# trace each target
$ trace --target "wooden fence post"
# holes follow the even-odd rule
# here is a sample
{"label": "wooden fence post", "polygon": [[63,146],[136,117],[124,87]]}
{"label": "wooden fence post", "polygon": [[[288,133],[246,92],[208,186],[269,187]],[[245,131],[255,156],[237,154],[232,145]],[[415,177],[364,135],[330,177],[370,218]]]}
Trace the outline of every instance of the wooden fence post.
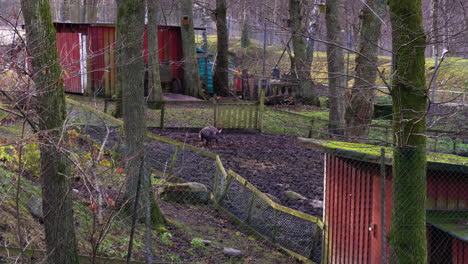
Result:
{"label": "wooden fence post", "polygon": [[265,97],[265,93],[264,89],[261,89],[260,92],[259,105],[258,110],[258,114],[257,127],[262,134],[263,131],[263,122],[264,110],[265,106],[264,105]]}
{"label": "wooden fence post", "polygon": [[309,131],[308,138],[312,138],[314,127],[315,123],[315,119],[313,116],[311,119],[311,127]]}
{"label": "wooden fence post", "polygon": [[160,123],[160,128],[162,129],[164,128],[164,124],[165,108],[165,103],[163,100],[161,103],[161,108]]}
{"label": "wooden fence post", "polygon": [[216,100],[215,98],[213,105],[214,103],[214,117],[213,126],[216,127],[217,127],[217,119],[218,109],[218,105],[216,101]]}

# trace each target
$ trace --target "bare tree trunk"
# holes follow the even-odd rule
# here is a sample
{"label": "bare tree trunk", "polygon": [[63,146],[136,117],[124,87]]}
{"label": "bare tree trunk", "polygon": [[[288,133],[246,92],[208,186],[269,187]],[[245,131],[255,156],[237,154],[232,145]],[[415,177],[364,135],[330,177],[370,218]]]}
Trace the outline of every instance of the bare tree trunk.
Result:
{"label": "bare tree trunk", "polygon": [[344,135],[346,97],[346,77],[345,75],[343,51],[341,47],[343,43],[343,35],[341,31],[341,23],[340,19],[343,9],[343,4],[342,0],[327,0],[326,15],[327,39],[331,44],[327,45],[328,78],[330,111],[329,116],[329,123],[328,127],[331,134],[338,135]]}
{"label": "bare tree trunk", "polygon": [[67,137],[63,127],[66,114],[66,106],[61,71],[56,44],[56,35],[52,20],[49,0],[22,0],[21,3],[26,26],[28,50],[31,59],[33,79],[36,87],[38,103],[37,110],[39,117],[41,164],[41,177],[46,249],[47,257],[46,263],[78,263],[77,246],[74,228],[70,179],[72,175],[66,158],[60,150],[66,147]]}
{"label": "bare tree trunk", "polygon": [[159,65],[159,59],[158,36],[158,27],[159,21],[158,16],[159,0],[147,0],[148,20],[147,32],[148,34],[148,73],[149,81],[148,79],[149,97],[149,101],[162,101],[162,90],[160,74]]}
{"label": "bare tree trunk", "polygon": [[144,173],[140,182],[141,192],[137,213],[139,219],[144,220],[145,213],[147,210],[147,206],[152,206],[151,210],[156,213],[153,219],[163,219],[151,193],[148,179],[149,175],[144,163],[145,157],[146,127],[144,93],[144,61],[143,56],[144,18],[145,12],[144,1],[132,0],[118,0],[117,3],[119,18],[117,24],[117,42],[121,48],[118,57],[121,78],[122,98],[125,139],[125,158],[126,164],[125,168],[127,177],[125,195],[125,199],[129,201],[128,205],[132,205],[136,194],[140,173]]}
{"label": "bare tree trunk", "polygon": [[241,47],[243,48],[247,48],[250,44],[250,30],[249,21],[247,17],[247,0],[244,0],[243,5],[242,15],[243,17],[243,23],[241,35]]}
{"label": "bare tree trunk", "polygon": [[214,73],[214,85],[216,93],[220,95],[229,95],[228,58],[228,40],[227,23],[226,14],[227,10],[226,5],[226,0],[216,0],[216,8],[215,12],[216,16],[217,38],[217,50],[216,63]]}
{"label": "bare tree trunk", "polygon": [[368,0],[361,12],[361,25],[358,52],[356,59],[355,81],[351,93],[351,98],[349,103],[346,108],[346,135],[351,140],[361,142],[366,142],[370,127],[373,117],[374,108],[373,104],[378,62],[378,44],[381,34],[381,18],[384,14],[386,7],[384,0]]}
{"label": "bare tree trunk", "polygon": [[426,223],[426,211],[425,207],[426,201],[426,124],[427,92],[425,78],[425,58],[424,54],[426,42],[422,19],[421,0],[391,0],[389,4],[391,14],[392,30],[392,47],[394,59],[393,68],[394,72],[393,85],[391,92],[393,103],[393,124],[394,140],[392,194],[392,211],[390,237],[390,263],[406,264],[413,263],[427,264]]}
{"label": "bare tree trunk", "polygon": [[209,49],[208,42],[207,32],[209,23],[209,17],[208,15],[209,11],[206,7],[205,9],[204,7],[201,22],[202,20],[202,27],[203,27],[206,29],[202,31],[202,49],[206,51]]}
{"label": "bare tree trunk", "polygon": [[202,96],[201,86],[199,78],[199,71],[196,51],[194,30],[193,15],[193,5],[192,0],[179,0],[182,19],[183,20],[188,19],[188,24],[183,24],[181,27],[182,42],[184,61],[184,77],[185,93],[191,96],[198,97]]}
{"label": "bare tree trunk", "polygon": [[319,101],[315,91],[315,85],[312,81],[311,76],[311,66],[307,57],[306,45],[304,39],[304,27],[302,19],[303,12],[301,10],[302,0],[290,0],[289,5],[289,14],[291,23],[292,39],[295,61],[296,71],[299,84],[299,97],[306,103],[315,105],[319,105]]}

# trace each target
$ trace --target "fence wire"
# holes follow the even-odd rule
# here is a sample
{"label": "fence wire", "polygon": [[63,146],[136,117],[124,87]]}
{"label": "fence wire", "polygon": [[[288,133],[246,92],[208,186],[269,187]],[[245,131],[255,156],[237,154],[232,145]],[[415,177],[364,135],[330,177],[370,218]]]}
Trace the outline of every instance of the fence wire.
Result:
{"label": "fence wire", "polygon": [[[427,163],[407,153],[396,161],[392,161],[392,149],[368,145],[312,139],[304,139],[306,145],[310,143],[325,151],[325,185],[323,221],[311,216],[278,204],[232,170],[226,170],[218,156],[179,142],[175,142],[155,136],[148,141],[147,155],[150,166],[156,172],[155,176],[166,184],[197,182],[203,184],[213,196],[213,201],[251,230],[282,247],[317,263],[388,263],[402,257],[409,261],[417,261],[418,257],[426,258],[428,263],[467,263],[468,237],[468,158],[454,155],[427,152]],[[115,150],[120,147],[117,139],[122,137],[118,126],[95,115],[79,111],[72,116],[77,124],[83,123],[88,131],[93,131],[94,139],[101,142],[110,126],[111,132],[106,146]],[[180,201],[190,202],[194,197],[180,191]],[[397,227],[400,233],[390,232]],[[308,127],[297,125],[306,131]]]}
{"label": "fence wire", "polygon": [[[181,142],[168,141],[158,136],[154,135],[147,140],[147,162],[157,182],[156,186],[165,190],[161,192],[162,197],[190,203],[205,199],[202,195],[200,189],[188,193],[183,185],[172,187],[180,183],[186,183],[194,188],[199,186],[192,183],[201,184],[213,195],[213,201],[238,221],[251,232],[261,236],[289,251],[296,256],[320,264],[322,251],[322,221],[315,217],[277,204],[242,177],[231,170],[227,171],[217,155],[198,150]],[[99,114],[88,112],[77,106],[69,106],[70,116],[76,126],[81,126],[83,133],[88,134],[93,140],[99,144],[106,142],[106,147],[115,152],[121,152],[124,147],[122,144],[123,136],[120,132],[120,127],[113,122],[102,118]],[[165,196],[170,190],[171,194]]]}

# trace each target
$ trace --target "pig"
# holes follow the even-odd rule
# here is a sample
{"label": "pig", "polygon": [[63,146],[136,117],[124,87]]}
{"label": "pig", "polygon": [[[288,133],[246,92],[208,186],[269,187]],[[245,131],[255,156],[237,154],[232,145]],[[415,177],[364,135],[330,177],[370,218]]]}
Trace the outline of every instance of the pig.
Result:
{"label": "pig", "polygon": [[222,135],[222,129],[218,130],[218,129],[212,126],[207,126],[202,129],[201,129],[199,133],[199,137],[201,141],[205,140],[205,145],[208,146],[211,140],[214,139],[218,144],[218,136]]}

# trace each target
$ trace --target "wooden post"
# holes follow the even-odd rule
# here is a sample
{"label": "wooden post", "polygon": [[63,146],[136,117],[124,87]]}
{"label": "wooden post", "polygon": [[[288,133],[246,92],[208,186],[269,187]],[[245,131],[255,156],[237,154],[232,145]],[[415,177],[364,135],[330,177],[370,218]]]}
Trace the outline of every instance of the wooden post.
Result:
{"label": "wooden post", "polygon": [[164,124],[165,108],[165,103],[163,100],[161,103],[161,108],[160,123],[160,128],[162,129],[164,128]]}
{"label": "wooden post", "polygon": [[218,109],[218,105],[216,101],[216,99],[214,99],[214,117],[213,126],[216,127],[217,127],[217,119]]}
{"label": "wooden post", "polygon": [[249,200],[248,212],[247,216],[246,223],[250,223],[252,216],[253,207],[254,201],[256,194],[254,193],[252,193],[252,197],[250,201]]}
{"label": "wooden post", "polygon": [[104,101],[104,113],[108,114],[107,113],[108,105],[108,100],[107,97]]}
{"label": "wooden post", "polygon": [[453,145],[453,154],[456,154],[457,145],[457,141],[456,143],[457,138],[456,137],[452,137]]}
{"label": "wooden post", "polygon": [[311,118],[311,127],[309,131],[308,138],[312,138],[314,127],[315,122],[315,118]]}
{"label": "wooden post", "polygon": [[224,188],[223,188],[219,198],[217,202],[220,205],[222,205],[223,200],[224,201],[227,191],[229,188],[230,183],[232,182],[233,178],[230,174],[228,174]]}
{"label": "wooden post", "polygon": [[278,212],[275,208],[274,213],[273,225],[272,236],[272,242],[274,243],[278,242],[276,241],[278,229]]}
{"label": "wooden post", "polygon": [[260,132],[263,132],[263,123],[264,107],[265,93],[264,89],[261,89],[260,92],[259,104],[258,111],[258,115],[257,126]]}
{"label": "wooden post", "polygon": [[176,146],[175,151],[172,158],[169,168],[168,173],[168,175],[172,175],[173,170],[175,166],[175,162],[176,164],[178,154],[179,148],[180,147]]}

